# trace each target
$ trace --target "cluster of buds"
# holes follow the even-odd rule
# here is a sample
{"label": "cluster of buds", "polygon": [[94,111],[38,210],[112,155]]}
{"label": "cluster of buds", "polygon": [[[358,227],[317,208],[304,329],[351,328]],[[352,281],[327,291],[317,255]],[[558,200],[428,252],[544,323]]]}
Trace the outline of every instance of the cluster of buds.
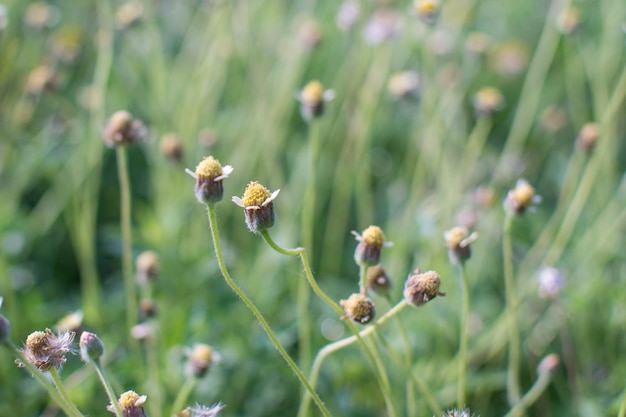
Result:
{"label": "cluster of buds", "polygon": [[139,119],[134,119],[128,111],[122,110],[114,113],[110,118],[105,126],[103,138],[105,142],[109,147],[113,147],[130,144],[138,141],[144,138],[146,134],[146,129],[144,125]]}

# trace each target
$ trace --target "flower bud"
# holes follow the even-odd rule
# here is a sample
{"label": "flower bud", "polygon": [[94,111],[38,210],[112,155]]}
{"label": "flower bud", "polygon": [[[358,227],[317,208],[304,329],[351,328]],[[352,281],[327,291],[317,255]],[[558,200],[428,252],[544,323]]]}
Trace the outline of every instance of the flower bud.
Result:
{"label": "flower bud", "polygon": [[357,265],[362,266],[373,266],[378,264],[380,260],[380,255],[382,247],[388,247],[392,245],[391,241],[386,243],[384,234],[381,228],[377,226],[370,226],[364,230],[362,235],[353,230],[352,233],[359,242],[355,251],[354,258]]}
{"label": "flower bud", "polygon": [[429,24],[433,24],[438,16],[440,10],[440,6],[438,0],[414,0],[414,10],[416,14],[424,23]]}
{"label": "flower bud", "polygon": [[581,152],[587,153],[591,152],[596,145],[597,142],[600,135],[599,125],[595,123],[586,123],[581,129],[576,139],[576,146]]}
{"label": "flower bud", "polygon": [[108,146],[112,147],[130,144],[135,142],[145,137],[146,133],[145,127],[141,121],[134,119],[130,113],[124,110],[121,110],[114,113],[110,118],[105,126],[103,139]]}
{"label": "flower bud", "polygon": [[350,296],[347,300],[341,300],[340,305],[345,309],[345,314],[342,319],[348,317],[354,321],[361,324],[366,324],[373,320],[375,313],[375,305],[365,295],[356,293]]}
{"label": "flower bud", "polygon": [[219,161],[211,156],[207,156],[196,167],[195,174],[188,170],[187,171],[189,174],[196,178],[195,193],[197,200],[201,203],[207,205],[212,205],[222,200],[223,196],[223,179],[227,178],[232,173],[233,169],[231,165],[222,166]]}
{"label": "flower bud", "polygon": [[405,283],[404,296],[405,300],[412,306],[419,307],[438,296],[445,296],[445,293],[439,291],[441,282],[439,274],[434,271],[429,271],[419,274],[419,268],[416,268],[412,276],[411,274]]}
{"label": "flower bud", "polygon": [[514,189],[509,191],[503,205],[509,215],[522,215],[527,209],[532,208],[533,205],[541,201],[541,197],[535,194],[535,190],[525,179],[518,180]]}
{"label": "flower bud", "polygon": [[558,354],[550,354],[542,359],[537,368],[537,372],[540,374],[551,372],[553,372],[557,370],[560,364],[560,358]]}
{"label": "flower bud", "polygon": [[137,280],[140,285],[145,285],[149,282],[155,280],[158,275],[160,271],[159,259],[157,254],[152,251],[144,251],[137,257],[136,262]]}
{"label": "flower bud", "polygon": [[81,335],[79,343],[81,358],[83,361],[88,363],[93,362],[98,362],[104,352],[104,345],[101,339],[95,334],[90,332],[84,331]]}
{"label": "flower bud", "polygon": [[561,11],[557,17],[556,22],[556,27],[562,34],[566,35],[570,35],[576,32],[580,28],[581,22],[581,18],[579,9],[573,6],[568,6]]}
{"label": "flower bud", "polygon": [[208,344],[196,344],[188,353],[187,372],[197,378],[203,377],[208,371],[213,363],[217,362],[219,359],[219,355],[215,353],[213,349]]}
{"label": "flower bud", "polygon": [[504,103],[504,99],[500,91],[493,87],[486,87],[481,89],[475,94],[473,102],[476,113],[480,116],[487,117],[491,117],[494,112],[501,109]]}
{"label": "flower bud", "polygon": [[316,80],[313,80],[306,85],[301,92],[297,95],[297,99],[301,102],[301,114],[304,119],[309,122],[314,118],[319,117],[324,113],[325,106],[325,102],[331,101],[334,97],[334,92],[331,90],[324,90],[322,83]]}
{"label": "flower bud", "polygon": [[366,280],[368,288],[373,292],[382,296],[386,296],[389,292],[391,285],[390,279],[388,277],[384,268],[380,264],[369,268],[368,267]]}
{"label": "flower bud", "polygon": [[453,264],[461,264],[471,256],[470,243],[474,241],[477,237],[476,233],[470,234],[468,229],[465,227],[457,226],[444,233],[444,237],[448,248],[449,258]]}
{"label": "flower bud", "polygon": [[183,145],[180,137],[173,133],[169,133],[164,135],[161,139],[160,148],[162,154],[171,162],[177,164],[181,162],[183,158]]}
{"label": "flower bud", "polygon": [[244,209],[246,225],[251,232],[255,233],[259,233],[273,226],[275,221],[275,215],[273,207],[273,201],[277,196],[280,190],[277,190],[272,193],[264,186],[257,182],[250,182],[246,188],[242,197],[232,197],[232,201]]}

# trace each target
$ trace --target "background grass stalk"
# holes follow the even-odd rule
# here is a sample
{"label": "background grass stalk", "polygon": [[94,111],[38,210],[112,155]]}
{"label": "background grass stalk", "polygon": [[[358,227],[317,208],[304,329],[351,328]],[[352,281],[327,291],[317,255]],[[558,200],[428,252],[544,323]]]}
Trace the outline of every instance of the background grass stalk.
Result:
{"label": "background grass stalk", "polygon": [[122,237],[122,269],[126,298],[127,320],[127,330],[130,332],[136,321],[136,317],[138,312],[137,301],[137,291],[135,281],[133,276],[132,255],[131,213],[131,205],[130,182],[127,164],[127,151],[125,146],[116,146],[117,163],[120,189],[120,197],[121,213],[120,222]]}
{"label": "background grass stalk", "polygon": [[219,268],[224,278],[233,291],[237,294],[251,311],[259,322],[270,339],[285,361],[296,375],[309,393],[324,416],[332,416],[305,376],[280,343],[272,330],[260,311],[248,297],[237,285],[231,277],[226,267],[223,257],[220,244],[215,213],[215,209],[213,205],[207,205],[209,223],[214,246],[215,253],[218,263]]}
{"label": "background grass stalk", "polygon": [[175,415],[183,410],[183,408],[189,397],[196,385],[198,380],[197,378],[192,376],[186,379],[183,385],[178,393],[174,402],[171,410],[170,415]]}
{"label": "background grass stalk", "polygon": [[504,417],[515,417],[522,416],[527,409],[534,404],[550,383],[551,377],[550,372],[540,372],[536,381],[529,390],[521,399]]}
{"label": "background grass stalk", "polygon": [[461,410],[465,408],[466,404],[466,378],[468,359],[467,347],[468,343],[467,331],[470,306],[469,289],[465,271],[465,266],[463,261],[459,261],[458,272],[461,289],[462,304],[460,320],[459,339],[458,374],[457,399],[457,409]]}
{"label": "background grass stalk", "polygon": [[515,294],[514,281],[513,258],[511,236],[511,229],[513,217],[507,214],[505,219],[504,228],[503,247],[504,269],[505,287],[506,309],[505,313],[507,317],[508,325],[509,351],[508,360],[507,383],[507,395],[508,401],[511,406],[519,402],[521,395],[519,376],[520,356],[520,341],[519,330],[517,324],[517,302]]}
{"label": "background grass stalk", "polygon": [[92,362],[94,366],[99,379],[108,397],[110,402],[113,407],[116,417],[124,417],[122,410],[117,397],[115,394],[101,361],[97,360]]}

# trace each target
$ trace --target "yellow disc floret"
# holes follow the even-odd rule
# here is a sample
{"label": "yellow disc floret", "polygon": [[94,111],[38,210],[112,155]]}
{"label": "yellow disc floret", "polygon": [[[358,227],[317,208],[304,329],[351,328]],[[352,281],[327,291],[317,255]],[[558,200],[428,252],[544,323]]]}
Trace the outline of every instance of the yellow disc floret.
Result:
{"label": "yellow disc floret", "polygon": [[415,8],[416,12],[420,15],[424,15],[431,14],[436,11],[438,7],[438,3],[436,1],[430,0],[420,0],[422,1],[417,1],[415,4]]}
{"label": "yellow disc floret", "polygon": [[446,232],[445,237],[446,242],[449,248],[453,249],[459,247],[462,241],[468,237],[469,233],[466,227],[457,226]]}
{"label": "yellow disc floret", "polygon": [[246,207],[254,206],[261,207],[266,200],[272,196],[269,190],[258,182],[254,181],[249,183],[244,192],[242,199],[242,204]]}
{"label": "yellow disc floret", "polygon": [[145,396],[140,396],[134,391],[130,390],[120,395],[119,402],[122,409],[131,409],[135,407],[139,406],[145,402]]}
{"label": "yellow disc floret", "polygon": [[520,207],[527,207],[531,205],[533,201],[535,194],[535,189],[531,185],[526,182],[520,182],[513,191],[512,194],[513,199],[517,202]]}
{"label": "yellow disc floret", "polygon": [[26,340],[26,348],[35,354],[38,355],[42,354],[44,349],[49,346],[49,341],[47,337],[47,333],[42,331],[35,331],[28,336]]}
{"label": "yellow disc floret", "polygon": [[310,82],[306,85],[302,91],[301,96],[301,100],[306,103],[318,103],[323,101],[324,95],[323,85],[318,81],[315,80]]}
{"label": "yellow disc floret", "polygon": [[201,161],[197,166],[195,172],[196,176],[202,179],[212,179],[222,175],[223,171],[222,167],[218,160],[212,157],[213,156],[208,156]]}
{"label": "yellow disc floret", "polygon": [[362,239],[366,244],[379,247],[382,247],[385,241],[385,237],[383,232],[381,228],[377,226],[370,226],[362,232]]}

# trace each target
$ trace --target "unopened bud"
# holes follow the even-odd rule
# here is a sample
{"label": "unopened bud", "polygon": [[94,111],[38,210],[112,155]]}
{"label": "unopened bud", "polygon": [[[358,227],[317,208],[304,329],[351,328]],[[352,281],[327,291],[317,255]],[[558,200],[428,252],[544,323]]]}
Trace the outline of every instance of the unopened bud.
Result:
{"label": "unopened bud", "polygon": [[100,359],[104,352],[104,345],[101,339],[95,334],[90,332],[84,331],[81,335],[79,343],[81,357],[84,362],[96,362]]}

